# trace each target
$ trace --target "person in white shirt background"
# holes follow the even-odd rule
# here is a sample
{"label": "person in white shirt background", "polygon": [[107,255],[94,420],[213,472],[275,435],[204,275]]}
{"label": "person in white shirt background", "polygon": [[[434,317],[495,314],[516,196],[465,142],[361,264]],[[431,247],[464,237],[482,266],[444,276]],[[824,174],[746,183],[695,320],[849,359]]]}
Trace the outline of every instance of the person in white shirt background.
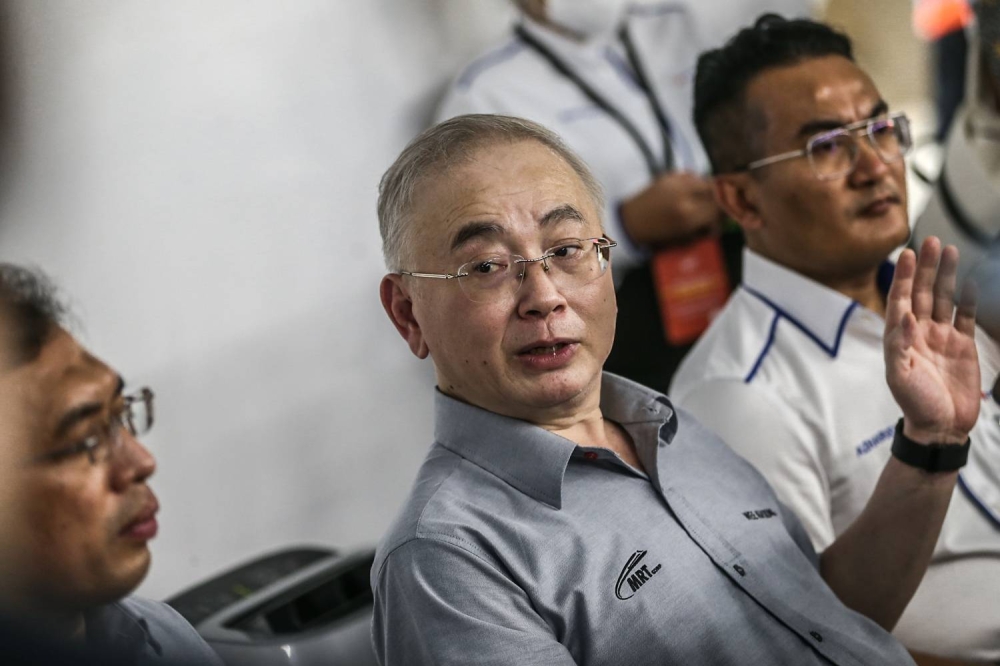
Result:
{"label": "person in white shirt background", "polygon": [[[821,24],[767,17],[735,37],[724,49],[705,54],[699,64],[695,98],[696,120],[716,172],[716,199],[743,228],[747,239],[743,283],[679,368],[670,395],[764,473],[781,499],[798,513],[819,552],[829,547],[863,510],[891,453],[899,411],[883,381],[885,366],[882,356],[886,287],[893,268],[886,258],[908,238],[904,155],[911,144],[906,116],[891,113],[872,80],[854,63],[849,39]],[[1000,411],[989,394],[1000,369],[1000,350],[994,341],[978,330],[983,398],[968,465],[963,468],[930,569],[894,633],[911,650],[955,659],[1000,660],[1000,504],[1000,427],[995,420]]]}
{"label": "person in white shirt background", "polygon": [[[696,284],[702,255],[689,256],[683,251],[693,239],[722,232],[726,218],[712,197],[707,160],[691,120],[692,76],[697,53],[719,41],[720,31],[745,23],[768,6],[803,14],[816,7],[816,2],[794,0],[729,3],[709,2],[676,3],[620,0],[514,0],[522,15],[509,40],[471,63],[457,77],[438,108],[438,121],[468,113],[495,113],[527,118],[554,130],[593,170],[606,192],[605,218],[609,235],[619,243],[615,278],[620,308],[615,346],[606,368],[664,392],[678,362],[710,314],[705,308],[717,309],[738,277],[742,239],[737,229],[722,235],[722,260],[711,273],[719,290],[716,302],[694,303],[680,295],[665,316],[660,314],[660,300],[648,262],[653,251],[669,246],[683,253],[672,260],[697,274],[691,277]],[[663,316],[673,323],[692,318],[683,331],[665,332]]]}

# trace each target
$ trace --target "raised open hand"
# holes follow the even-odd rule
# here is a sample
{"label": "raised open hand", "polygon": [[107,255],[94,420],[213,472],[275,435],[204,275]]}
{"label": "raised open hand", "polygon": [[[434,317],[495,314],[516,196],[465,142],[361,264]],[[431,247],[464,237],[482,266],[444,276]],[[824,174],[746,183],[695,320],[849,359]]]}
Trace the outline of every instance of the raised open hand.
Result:
{"label": "raised open hand", "polygon": [[904,428],[908,438],[923,443],[964,443],[979,415],[981,395],[980,374],[975,340],[975,294],[972,288],[963,289],[957,312],[954,304],[958,251],[953,245],[942,250],[938,238],[930,237],[923,242],[918,258],[910,249],[904,250],[898,260],[892,285],[888,294],[884,343],[887,382],[904,415]]}

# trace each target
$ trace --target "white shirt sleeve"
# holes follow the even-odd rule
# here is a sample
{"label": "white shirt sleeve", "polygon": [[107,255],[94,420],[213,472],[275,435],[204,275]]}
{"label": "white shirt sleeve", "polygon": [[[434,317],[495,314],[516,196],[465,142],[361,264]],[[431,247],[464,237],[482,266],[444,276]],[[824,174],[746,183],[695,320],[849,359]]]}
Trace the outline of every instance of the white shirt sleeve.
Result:
{"label": "white shirt sleeve", "polygon": [[717,379],[699,382],[684,393],[671,396],[677,404],[695,415],[701,423],[721,437],[733,450],[754,465],[770,483],[779,499],[797,514],[817,551],[822,552],[835,538],[831,514],[830,484],[818,445],[823,436],[781,397],[760,387],[746,384],[738,379]]}
{"label": "white shirt sleeve", "polygon": [[492,95],[482,86],[461,87],[452,84],[438,106],[435,116],[436,123],[458,116],[468,114],[480,114],[485,113],[510,115],[510,111],[504,105],[501,100]]}

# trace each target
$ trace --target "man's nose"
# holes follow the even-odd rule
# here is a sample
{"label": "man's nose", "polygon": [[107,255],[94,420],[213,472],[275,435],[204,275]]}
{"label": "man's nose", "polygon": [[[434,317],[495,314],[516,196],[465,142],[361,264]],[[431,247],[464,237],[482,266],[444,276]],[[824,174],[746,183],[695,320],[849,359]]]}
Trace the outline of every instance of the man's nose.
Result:
{"label": "man's nose", "polygon": [[566,302],[561,290],[556,283],[559,274],[557,269],[552,268],[550,263],[543,259],[520,264],[525,272],[520,290],[518,309],[520,315],[527,318],[534,317],[543,317],[565,308]]}
{"label": "man's nose", "polygon": [[143,482],[154,473],[156,468],[156,461],[152,454],[126,429],[120,434],[123,439],[121,445],[111,454],[112,483],[115,490],[125,490],[129,485]]}
{"label": "man's nose", "polygon": [[853,184],[861,186],[880,180],[890,173],[889,165],[883,160],[866,136],[857,137],[858,153],[856,165],[851,177]]}

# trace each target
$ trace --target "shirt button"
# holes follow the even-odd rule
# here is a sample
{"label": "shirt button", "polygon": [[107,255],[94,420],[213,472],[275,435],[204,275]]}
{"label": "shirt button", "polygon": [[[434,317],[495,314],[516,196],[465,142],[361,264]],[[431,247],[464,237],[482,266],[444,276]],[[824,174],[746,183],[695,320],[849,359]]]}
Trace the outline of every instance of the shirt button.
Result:
{"label": "shirt button", "polygon": [[599,456],[596,452],[589,451],[584,453],[584,458],[587,460],[594,461],[592,460],[597,460]]}
{"label": "shirt button", "polygon": [[818,642],[822,642],[823,641],[823,637],[822,636],[819,632],[815,631],[811,631],[810,636]]}
{"label": "shirt button", "polygon": [[742,577],[746,575],[746,571],[745,570],[742,566],[738,565],[734,565],[734,570]]}

